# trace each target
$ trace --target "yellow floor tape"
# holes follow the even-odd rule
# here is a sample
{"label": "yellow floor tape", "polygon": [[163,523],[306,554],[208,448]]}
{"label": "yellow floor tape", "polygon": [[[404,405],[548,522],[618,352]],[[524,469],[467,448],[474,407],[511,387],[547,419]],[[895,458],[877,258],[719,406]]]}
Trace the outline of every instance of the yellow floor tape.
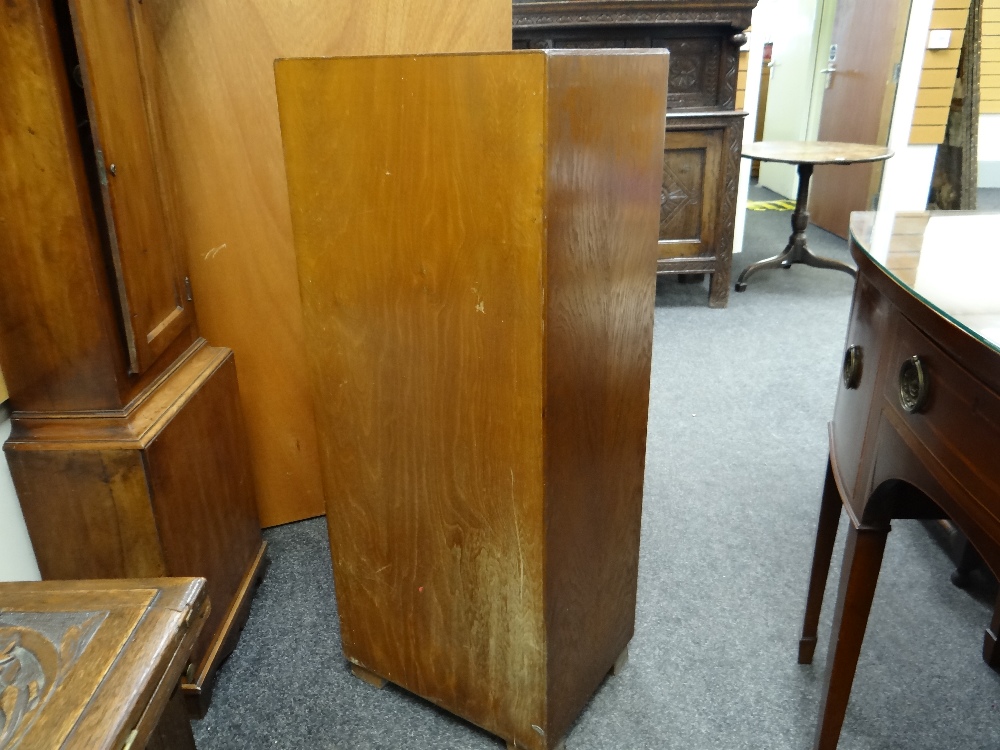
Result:
{"label": "yellow floor tape", "polygon": [[783,199],[774,201],[748,201],[746,209],[755,211],[776,210],[782,211],[795,209],[795,201],[791,200]]}

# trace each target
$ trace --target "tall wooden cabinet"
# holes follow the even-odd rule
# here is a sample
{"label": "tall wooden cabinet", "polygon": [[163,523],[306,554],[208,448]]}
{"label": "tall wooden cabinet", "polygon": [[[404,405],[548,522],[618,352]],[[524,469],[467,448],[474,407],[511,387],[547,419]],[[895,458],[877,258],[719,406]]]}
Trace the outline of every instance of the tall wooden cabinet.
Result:
{"label": "tall wooden cabinet", "polygon": [[233,358],[230,350],[209,346],[199,335],[183,257],[176,250],[168,189],[159,181],[157,113],[145,94],[141,60],[146,39],[137,4],[124,0],[10,0],[0,6],[0,250],[0,361],[10,393],[13,432],[4,447],[42,574],[44,578],[90,578],[200,576],[207,578],[212,611],[186,674],[184,690],[202,709],[216,668],[237,635],[265,552],[257,516]]}
{"label": "tall wooden cabinet", "polygon": [[661,50],[624,53],[565,51],[278,61],[276,75],[292,217],[320,443],[343,647],[354,667],[398,684],[508,740],[510,748],[555,749],[633,634],[655,287],[655,245],[668,59]]}
{"label": "tall wooden cabinet", "polygon": [[671,55],[660,217],[658,274],[711,274],[709,304],[713,307],[725,307],[729,296],[744,112],[735,110],[739,54],[756,0],[513,0],[513,40],[515,48],[545,49],[562,48],[667,48]]}

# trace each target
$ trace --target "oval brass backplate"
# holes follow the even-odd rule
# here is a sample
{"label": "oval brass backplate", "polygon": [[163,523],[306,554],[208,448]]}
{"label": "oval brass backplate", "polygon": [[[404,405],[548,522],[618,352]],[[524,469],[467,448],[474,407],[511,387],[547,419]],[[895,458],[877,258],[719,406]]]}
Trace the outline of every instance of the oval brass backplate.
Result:
{"label": "oval brass backplate", "polygon": [[926,372],[923,364],[918,356],[914,355],[902,364],[899,374],[899,398],[902,408],[909,413],[919,412],[926,404],[929,392],[929,384]]}
{"label": "oval brass backplate", "polygon": [[863,363],[863,348],[857,345],[851,345],[845,352],[843,364],[843,380],[845,388],[850,389],[858,389],[861,380]]}

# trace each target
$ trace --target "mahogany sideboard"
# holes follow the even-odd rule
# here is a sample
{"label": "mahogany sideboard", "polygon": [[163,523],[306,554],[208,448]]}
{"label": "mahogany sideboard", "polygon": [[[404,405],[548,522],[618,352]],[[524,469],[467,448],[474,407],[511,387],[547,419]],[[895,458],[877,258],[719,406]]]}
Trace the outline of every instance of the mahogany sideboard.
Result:
{"label": "mahogany sideboard", "polygon": [[735,110],[739,54],[756,0],[513,0],[513,44],[515,49],[594,48],[666,48],[671,56],[660,215],[658,274],[710,274],[709,306],[726,307],[729,297],[738,182],[745,112]]}
{"label": "mahogany sideboard", "polygon": [[[1000,298],[995,291],[1000,274],[1000,255],[994,242],[1000,231],[1000,216],[958,212],[888,214],[854,213],[851,220],[851,251],[858,268],[842,376],[830,430],[830,450],[798,662],[812,662],[821,606],[841,509],[846,509],[850,522],[834,619],[815,749],[834,750],[838,743],[892,518],[949,518],[964,533],[994,574],[1000,573],[1000,464],[995,460],[1000,439]],[[985,637],[984,658],[994,667],[1000,666],[1000,602]]]}
{"label": "mahogany sideboard", "polygon": [[327,515],[344,653],[356,673],[377,684],[387,679],[504,738],[510,748],[556,749],[594,691],[620,660],[634,631],[639,542],[655,291],[655,246],[667,81],[667,56],[662,50],[570,51],[278,60],[276,77],[293,225],[327,499]]}
{"label": "mahogany sideboard", "polygon": [[12,432],[4,448],[42,576],[47,579],[204,577],[215,607],[194,650],[183,688],[197,711],[203,710],[216,668],[239,633],[264,556],[232,352],[209,345],[200,337],[184,260],[176,245],[170,193],[160,184],[158,115],[146,93],[140,62],[148,41],[142,5],[134,0],[110,2],[75,0],[10,0],[0,5],[0,255],[0,363],[9,389]]}
{"label": "mahogany sideboard", "polygon": [[159,578],[142,580],[0,583],[0,749],[41,748],[48,750],[194,750],[195,742],[178,685],[210,609],[204,578]]}

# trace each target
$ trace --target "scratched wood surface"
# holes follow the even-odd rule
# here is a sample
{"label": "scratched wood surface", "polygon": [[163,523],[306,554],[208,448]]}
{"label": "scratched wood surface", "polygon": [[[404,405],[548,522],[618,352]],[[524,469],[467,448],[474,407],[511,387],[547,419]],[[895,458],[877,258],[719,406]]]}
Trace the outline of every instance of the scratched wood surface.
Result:
{"label": "scratched wood surface", "polygon": [[[276,72],[306,332],[314,391],[343,645],[347,659],[525,748],[552,748],[631,636],[652,316],[666,77],[664,54],[525,54],[280,60]],[[566,647],[569,620],[557,612],[563,605],[592,642]],[[568,476],[591,461],[585,476],[601,478],[592,488]],[[600,416],[573,420],[568,411],[597,406]],[[578,427],[586,431],[570,446],[552,446]],[[583,501],[587,518],[575,524],[567,511]],[[594,573],[603,593],[580,595]],[[623,547],[622,560],[611,560],[615,544]],[[605,513],[600,504],[630,506]],[[550,693],[572,683],[567,697]],[[637,394],[605,393],[626,386]]]}
{"label": "scratched wood surface", "polygon": [[511,0],[291,0],[277,4],[268,0],[219,0],[209,3],[166,0],[131,2],[139,29],[146,29],[145,72],[162,120],[167,177],[174,190],[180,240],[187,255],[201,331],[214,344],[230,347],[236,353],[262,523],[267,527],[324,513],[314,415],[309,391],[305,347],[274,87],[273,61],[280,57],[495,50],[511,49]]}

